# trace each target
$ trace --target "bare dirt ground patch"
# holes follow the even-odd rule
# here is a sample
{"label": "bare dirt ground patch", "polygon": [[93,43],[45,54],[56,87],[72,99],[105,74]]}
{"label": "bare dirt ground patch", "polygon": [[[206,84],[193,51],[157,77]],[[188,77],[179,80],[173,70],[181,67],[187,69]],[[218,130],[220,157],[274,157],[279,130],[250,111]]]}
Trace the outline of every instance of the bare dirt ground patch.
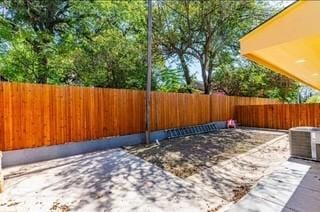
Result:
{"label": "bare dirt ground patch", "polygon": [[163,169],[172,173],[181,178],[185,178],[198,173],[203,170],[219,163],[222,161],[230,159],[237,155],[244,153],[279,136],[280,135],[269,133],[253,132],[253,131],[241,129],[228,129],[224,130],[221,130],[216,133],[210,133],[206,134],[183,137],[161,142],[161,145],[152,144],[148,146],[142,145],[125,148],[128,152],[145,160],[158,166]]}

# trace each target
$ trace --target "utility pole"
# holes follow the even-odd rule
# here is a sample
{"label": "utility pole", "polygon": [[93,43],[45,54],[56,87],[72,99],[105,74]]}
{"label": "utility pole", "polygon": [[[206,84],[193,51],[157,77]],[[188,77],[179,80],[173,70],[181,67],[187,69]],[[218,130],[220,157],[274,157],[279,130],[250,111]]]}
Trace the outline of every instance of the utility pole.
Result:
{"label": "utility pole", "polygon": [[148,39],[147,62],[147,76],[146,95],[146,129],[145,134],[146,140],[146,144],[149,144],[150,142],[150,128],[151,122],[150,124],[151,110],[151,105],[150,107],[151,101],[151,86],[152,66],[152,0],[148,0]]}

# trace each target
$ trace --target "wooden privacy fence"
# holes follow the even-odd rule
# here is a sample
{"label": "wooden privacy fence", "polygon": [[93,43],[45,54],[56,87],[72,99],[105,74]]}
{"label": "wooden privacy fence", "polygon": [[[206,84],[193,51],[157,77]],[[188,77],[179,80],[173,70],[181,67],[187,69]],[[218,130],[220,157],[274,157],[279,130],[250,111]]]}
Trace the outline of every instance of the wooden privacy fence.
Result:
{"label": "wooden privacy fence", "polygon": [[[132,90],[92,88],[69,86],[58,86],[15,83],[0,83],[0,150],[11,150],[61,144],[73,141],[90,140],[105,137],[131,134],[144,132],[145,122],[145,92]],[[151,104],[151,124],[152,130],[158,130],[199,124],[228,119],[234,117],[236,105],[277,103],[276,100],[269,99],[241,97],[196,95],[175,93],[167,93],[153,92]]]}
{"label": "wooden privacy fence", "polygon": [[280,129],[288,129],[292,127],[303,126],[309,126],[320,127],[320,104],[277,104],[273,105],[258,105],[240,106],[236,106],[236,113],[235,117],[241,125],[251,127],[258,127]]}

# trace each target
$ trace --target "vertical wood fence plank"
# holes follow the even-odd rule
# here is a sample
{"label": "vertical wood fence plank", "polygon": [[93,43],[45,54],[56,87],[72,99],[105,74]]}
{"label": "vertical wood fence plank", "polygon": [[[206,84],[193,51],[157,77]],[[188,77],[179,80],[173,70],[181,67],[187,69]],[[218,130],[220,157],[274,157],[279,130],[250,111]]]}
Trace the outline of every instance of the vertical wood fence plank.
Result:
{"label": "vertical wood fence plank", "polygon": [[5,149],[5,130],[4,125],[5,121],[4,112],[4,97],[3,90],[4,84],[0,83],[0,151],[4,151]]}
{"label": "vertical wood fence plank", "polygon": [[320,112],[320,104],[272,104],[270,105],[246,105],[236,106],[236,116],[237,120],[241,125],[246,126],[263,127],[267,128],[282,129],[288,129],[294,127],[301,126],[305,126],[320,127],[320,116],[318,115]]}
{"label": "vertical wood fence plank", "polygon": [[[120,89],[89,88],[72,86],[63,86],[41,85],[22,83],[0,83],[0,150],[10,150],[46,146],[99,138],[103,137],[123,135],[144,132],[145,124],[145,92]],[[259,126],[268,125],[269,121],[268,117],[278,120],[277,127],[284,127],[292,124],[289,119],[295,111],[291,111],[283,108],[275,111],[287,112],[285,118],[288,123],[280,126],[282,116],[275,117],[263,106],[249,109],[244,105],[253,104],[259,105],[277,103],[273,100],[257,98],[237,97],[232,97],[220,95],[209,95],[152,92],[152,130],[157,130],[181,127],[206,123],[213,121],[223,121],[230,118],[237,118],[240,123]],[[307,116],[301,123],[310,123],[319,125],[320,121],[314,119],[311,115],[319,112],[319,105],[313,105],[313,109],[309,111],[307,106],[300,111]],[[261,115],[266,117],[258,119]],[[254,118],[249,115],[253,114]]]}

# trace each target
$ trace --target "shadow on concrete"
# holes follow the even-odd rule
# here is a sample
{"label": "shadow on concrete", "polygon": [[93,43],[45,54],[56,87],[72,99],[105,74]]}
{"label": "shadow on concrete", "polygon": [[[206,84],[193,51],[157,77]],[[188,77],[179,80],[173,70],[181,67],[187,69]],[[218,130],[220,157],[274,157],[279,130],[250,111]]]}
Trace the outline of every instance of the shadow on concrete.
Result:
{"label": "shadow on concrete", "polygon": [[[23,166],[17,169],[8,170],[5,176],[8,182],[7,192],[13,194],[12,199],[15,193],[19,193],[20,203],[25,200],[38,201],[50,201],[54,199],[58,199],[63,202],[68,202],[70,209],[77,211],[108,211],[112,210],[127,211],[148,209],[152,208],[158,210],[179,209],[188,208],[196,210],[206,210],[219,203],[220,199],[215,197],[208,193],[207,197],[193,185],[182,180],[145,161],[120,150],[108,150],[110,151],[97,152],[44,162],[27,166]],[[30,187],[25,189],[26,185]]]}
{"label": "shadow on concrete", "polygon": [[[233,169],[226,165],[224,171],[212,169],[203,179],[220,186],[216,191],[201,187],[191,181],[183,180],[146,161],[118,149],[96,152],[16,167],[5,169],[6,187],[5,193],[0,195],[0,212],[2,203],[5,203],[12,199],[17,201],[16,207],[24,211],[33,211],[37,210],[48,211],[56,201],[66,205],[75,211],[130,211],[135,210],[148,211],[172,211],[176,210],[203,211],[217,207],[224,203],[228,192],[242,182],[240,178],[235,181],[234,174],[249,173],[255,169],[266,168],[257,162],[262,158],[243,160],[232,165]],[[228,155],[221,155],[226,149],[230,149],[233,145],[246,144],[256,146],[256,140],[249,141],[253,137],[247,133],[235,134],[226,132],[224,136],[216,134],[197,135],[199,139],[192,140],[185,148],[178,148],[170,142],[165,143],[157,151],[170,154],[177,151],[185,164],[190,160],[197,166],[210,166],[200,162],[207,157],[215,162],[215,156],[229,158]],[[215,135],[214,142],[209,139]],[[154,154],[152,150],[148,155]],[[207,143],[204,148],[203,143]],[[162,157],[160,153],[157,157]]]}
{"label": "shadow on concrete", "polygon": [[226,211],[234,211],[238,212],[249,211],[267,212],[272,211],[282,211],[287,212],[292,211],[296,212],[297,211],[319,212],[320,206],[320,163],[301,159],[290,158],[270,174],[261,179],[255,187],[242,199],[228,210]]}
{"label": "shadow on concrete", "polygon": [[[296,164],[291,168],[292,172],[292,175],[301,180],[295,188],[294,192],[291,192],[291,196],[285,204],[285,208],[297,211],[301,211],[316,212],[320,211],[320,163],[301,159],[290,158],[289,161]],[[290,178],[283,179],[289,183],[295,184],[294,182],[290,182]]]}

